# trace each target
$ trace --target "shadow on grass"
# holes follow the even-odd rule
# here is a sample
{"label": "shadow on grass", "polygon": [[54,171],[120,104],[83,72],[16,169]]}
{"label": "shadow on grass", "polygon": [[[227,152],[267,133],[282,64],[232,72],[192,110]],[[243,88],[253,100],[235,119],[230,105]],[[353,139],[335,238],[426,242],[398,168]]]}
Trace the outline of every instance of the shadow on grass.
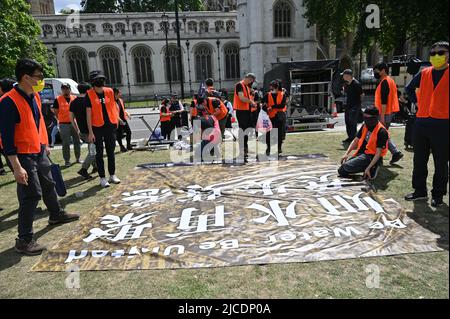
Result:
{"label": "shadow on grass", "polygon": [[95,196],[102,188],[99,184],[90,188],[85,191],[83,191],[83,195],[81,197],[77,197],[76,193],[70,195],[60,199],[60,203],[62,207],[65,207],[70,204],[73,204],[79,201]]}
{"label": "shadow on grass", "polygon": [[11,181],[3,183],[4,184],[0,184],[0,188],[6,186],[10,185],[16,182],[15,179],[12,179]]}
{"label": "shadow on grass", "polygon": [[419,202],[414,202],[414,207],[412,212],[407,215],[423,227],[431,231],[432,232],[441,236],[437,241],[439,247],[448,251],[449,249],[449,206],[446,204],[437,209],[434,209],[429,206],[428,202],[424,201],[423,202],[417,201]]}
{"label": "shadow on grass", "polygon": [[399,174],[390,170],[385,166],[381,166],[380,169],[378,176],[374,182],[373,184],[374,184],[377,190],[387,190],[389,186],[389,183],[396,178]]}

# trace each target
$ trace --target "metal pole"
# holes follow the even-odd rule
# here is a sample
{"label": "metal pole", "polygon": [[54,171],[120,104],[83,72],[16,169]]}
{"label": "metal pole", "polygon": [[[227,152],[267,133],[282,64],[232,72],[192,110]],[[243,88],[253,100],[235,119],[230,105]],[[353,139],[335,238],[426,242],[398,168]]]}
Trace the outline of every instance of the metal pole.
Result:
{"label": "metal pole", "polygon": [[219,84],[220,90],[222,89],[222,85],[221,72],[221,67],[220,50],[220,43],[221,43],[219,39],[217,39],[216,44],[217,44],[218,52],[218,63],[219,79]]}
{"label": "metal pole", "polygon": [[193,91],[192,86],[191,70],[190,61],[190,44],[189,40],[186,40],[187,53],[188,63],[189,82],[190,88],[190,93],[191,95]]}
{"label": "metal pole", "polygon": [[162,17],[163,23],[163,30],[165,34],[166,45],[165,56],[165,62],[167,66],[168,70],[167,69],[168,74],[169,86],[170,90],[170,94],[172,94],[172,80],[171,62],[168,57],[169,44],[168,43],[168,32],[169,24],[168,19],[169,19],[165,12],[164,13]]}
{"label": "metal pole", "polygon": [[59,66],[57,54],[57,48],[55,47],[53,47],[53,51],[55,55],[56,72],[56,77],[59,78]]}
{"label": "metal pole", "polygon": [[130,106],[131,100],[131,89],[129,73],[128,59],[127,54],[127,45],[125,41],[123,43],[125,57],[126,69],[127,80],[128,94],[128,102]]}
{"label": "metal pole", "polygon": [[177,38],[178,56],[179,73],[180,77],[181,93],[181,98],[183,99],[185,98],[184,85],[184,76],[182,60],[182,52],[181,45],[180,30],[179,23],[180,25],[179,18],[179,10],[178,5],[179,1],[175,0],[175,9],[176,29]]}

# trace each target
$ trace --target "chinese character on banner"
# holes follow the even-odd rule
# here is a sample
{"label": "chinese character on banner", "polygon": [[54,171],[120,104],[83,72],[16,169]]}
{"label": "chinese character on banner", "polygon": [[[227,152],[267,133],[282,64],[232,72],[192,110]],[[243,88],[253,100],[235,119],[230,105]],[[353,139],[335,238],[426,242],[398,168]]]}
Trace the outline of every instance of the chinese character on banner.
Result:
{"label": "chinese character on banner", "polygon": [[187,192],[185,192],[184,196],[177,199],[180,202],[185,202],[189,201],[193,202],[206,201],[213,201],[222,196],[220,188],[214,188],[210,186],[204,188],[204,187],[197,185],[191,185],[187,187]]}
{"label": "chinese character on banner", "polygon": [[120,204],[113,204],[112,207],[116,208],[124,205],[129,206],[136,208],[144,208],[148,207],[153,203],[158,202],[171,196],[174,196],[170,189],[162,189],[164,190],[156,189],[147,189],[143,190],[134,191],[131,193],[127,192],[122,194],[123,197]]}
{"label": "chinese character on banner", "polygon": [[134,216],[134,213],[130,213],[122,217],[122,220],[119,216],[107,215],[101,218],[100,224],[105,225],[106,229],[94,228],[90,230],[90,235],[82,241],[89,243],[97,239],[102,239],[114,242],[125,240],[144,238],[145,237],[141,237],[142,233],[145,229],[152,228],[152,223],[147,222],[155,213],[152,212]]}
{"label": "chinese character on banner", "polygon": [[296,201],[292,202],[286,209],[284,213],[280,206],[280,201],[274,200],[269,202],[270,209],[259,204],[252,204],[246,208],[255,209],[265,213],[265,216],[253,220],[257,223],[265,224],[271,216],[277,221],[278,226],[289,226],[289,222],[287,218],[293,219],[297,217],[295,210],[295,207],[297,203]]}
{"label": "chinese character on banner", "polygon": [[199,210],[195,208],[190,208],[184,209],[181,215],[181,218],[170,218],[169,220],[172,222],[178,222],[178,227],[176,228],[182,232],[165,235],[171,238],[175,238],[184,235],[191,235],[200,233],[204,233],[214,231],[220,231],[225,230],[225,215],[228,215],[232,213],[225,213],[224,206],[215,206],[215,214],[202,214],[195,216],[193,216],[194,211],[195,212]]}

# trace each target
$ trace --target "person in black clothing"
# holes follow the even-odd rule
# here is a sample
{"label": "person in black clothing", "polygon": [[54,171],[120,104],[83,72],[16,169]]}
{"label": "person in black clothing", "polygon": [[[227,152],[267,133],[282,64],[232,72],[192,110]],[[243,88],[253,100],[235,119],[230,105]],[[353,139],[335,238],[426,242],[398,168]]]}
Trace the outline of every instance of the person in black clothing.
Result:
{"label": "person in black clothing", "polygon": [[[373,107],[369,107],[365,109],[363,116],[364,123],[346,152],[341,161],[342,165],[338,170],[339,176],[346,178],[354,174],[364,172],[364,177],[372,180],[376,178],[380,165],[382,161],[382,157],[386,155],[387,151],[389,135],[388,131],[383,127],[379,120],[379,112],[377,108]],[[378,131],[374,141],[372,134],[378,127]],[[352,151],[357,151],[356,154],[351,157]],[[361,141],[362,137],[365,140]]]}
{"label": "person in black clothing", "polygon": [[[282,144],[285,138],[286,132],[286,105],[287,98],[285,94],[281,91],[281,87],[278,81],[272,81],[269,88],[270,90],[264,97],[262,100],[263,107],[262,109],[268,114],[271,121],[274,129],[277,129],[278,135],[278,154],[280,155],[282,152]],[[266,133],[266,145],[267,143],[266,155],[269,156],[271,152],[271,132]],[[269,99],[271,99],[275,104],[268,109]],[[282,99],[280,104],[277,102],[281,93],[282,95]]]}
{"label": "person in black clothing", "polygon": [[89,167],[92,165],[93,169],[91,174],[97,173],[96,162],[96,157],[91,150],[93,144],[95,148],[95,144],[88,141],[89,131],[87,123],[86,106],[86,93],[92,87],[87,83],[80,83],[78,86],[78,90],[81,95],[70,103],[70,116],[72,125],[79,136],[83,142],[88,143],[88,154],[83,162],[81,170],[77,172],[80,175],[86,179],[91,179],[92,177],[88,172]]}
{"label": "person in black clothing", "polygon": [[[13,89],[13,88],[15,81],[11,79],[4,79],[0,81],[0,97],[8,92]],[[6,173],[2,159],[2,156],[5,156],[5,159],[8,166],[11,170],[12,172],[12,168],[7,157],[3,154],[3,151],[1,141],[1,135],[0,138],[0,175],[6,175]]]}
{"label": "person in black clothing", "polygon": [[343,143],[349,143],[353,141],[356,135],[357,131],[358,118],[361,112],[362,98],[364,94],[361,84],[353,77],[353,72],[351,69],[347,69],[341,74],[345,82],[344,90],[347,96],[347,102],[345,112],[345,119],[346,129],[348,137]]}
{"label": "person in black clothing", "polygon": [[[118,107],[119,113],[119,126],[117,130],[117,141],[120,147],[121,152],[126,152],[129,150],[133,150],[131,143],[132,132],[127,121],[130,117],[128,113],[125,111],[125,107],[124,103],[122,99],[122,93],[119,89],[115,88],[114,89],[115,100]],[[125,133],[126,138],[127,146],[128,147],[124,147],[122,140]]]}
{"label": "person in black clothing", "polygon": [[[178,129],[182,127],[182,122],[181,115],[182,111],[183,113],[184,107],[181,103],[177,98],[176,94],[172,94],[169,103],[169,110],[173,116],[172,115],[171,123],[172,121],[171,126],[172,130]],[[179,131],[178,131],[174,134],[178,133],[178,137],[176,134],[175,137],[176,135],[180,141],[181,137],[181,134],[180,136]]]}

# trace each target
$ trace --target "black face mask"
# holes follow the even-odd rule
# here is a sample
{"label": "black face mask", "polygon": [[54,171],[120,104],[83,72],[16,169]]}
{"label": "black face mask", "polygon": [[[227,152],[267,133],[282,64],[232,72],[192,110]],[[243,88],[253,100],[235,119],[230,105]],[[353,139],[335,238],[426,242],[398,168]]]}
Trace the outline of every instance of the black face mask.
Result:
{"label": "black face mask", "polygon": [[371,130],[372,130],[377,126],[378,122],[378,118],[374,117],[372,118],[364,118],[364,122],[368,129]]}
{"label": "black face mask", "polygon": [[104,87],[105,82],[104,79],[98,79],[93,81],[93,85],[96,87]]}
{"label": "black face mask", "polygon": [[380,73],[376,72],[377,73],[374,73],[375,80],[376,78],[377,80],[381,79],[381,77]]}

